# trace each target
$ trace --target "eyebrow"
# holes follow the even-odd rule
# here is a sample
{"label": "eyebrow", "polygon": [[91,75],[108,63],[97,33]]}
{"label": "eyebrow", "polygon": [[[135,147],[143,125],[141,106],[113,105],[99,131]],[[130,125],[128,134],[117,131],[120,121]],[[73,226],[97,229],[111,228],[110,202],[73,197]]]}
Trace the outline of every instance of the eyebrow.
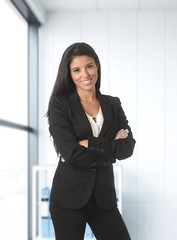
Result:
{"label": "eyebrow", "polygon": [[[75,67],[73,68],[71,69],[73,70],[78,68],[80,67]],[[86,66],[90,64],[93,64],[93,62],[89,62],[91,63],[86,64]]]}

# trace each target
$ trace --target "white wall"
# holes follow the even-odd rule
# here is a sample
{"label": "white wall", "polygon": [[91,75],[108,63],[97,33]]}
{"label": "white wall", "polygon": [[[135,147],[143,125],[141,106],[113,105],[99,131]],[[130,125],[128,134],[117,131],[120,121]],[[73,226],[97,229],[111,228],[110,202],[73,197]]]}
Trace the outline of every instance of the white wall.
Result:
{"label": "white wall", "polygon": [[46,24],[41,27],[39,40],[40,50],[39,62],[40,66],[39,76],[40,80],[39,89],[39,105],[40,109],[39,116],[40,135],[39,142],[40,149],[39,156],[41,164],[56,164],[56,155],[50,140],[46,120],[43,116],[47,110],[49,97],[56,77],[59,62],[64,49],[74,42],[84,41],[92,45],[98,54],[102,64],[102,93],[119,96],[137,141],[134,156],[120,163],[123,167],[123,216],[133,240],[177,240],[177,234],[176,222],[177,216],[177,193],[176,188],[177,176],[176,172],[177,166],[177,130],[176,126],[177,120],[177,80],[177,12],[164,12],[160,11],[144,12],[118,12],[114,11],[104,12],[91,12],[59,12],[48,14]]}

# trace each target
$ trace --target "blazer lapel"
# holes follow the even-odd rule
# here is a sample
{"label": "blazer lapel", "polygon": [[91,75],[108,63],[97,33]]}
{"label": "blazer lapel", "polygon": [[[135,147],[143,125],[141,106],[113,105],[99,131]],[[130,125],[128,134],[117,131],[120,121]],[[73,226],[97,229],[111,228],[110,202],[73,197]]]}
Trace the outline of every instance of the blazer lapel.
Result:
{"label": "blazer lapel", "polygon": [[[80,102],[79,96],[78,95],[76,91],[73,91],[69,96],[71,100],[71,106],[74,117],[76,119],[79,133],[81,133],[81,139],[83,136],[83,140],[86,136],[93,136],[93,135],[90,123],[88,119]],[[112,112],[111,102],[103,95],[99,93],[97,96],[97,97],[100,102],[101,107],[104,119],[103,125],[99,135],[100,138],[104,138],[105,137],[111,139],[113,139],[115,136],[116,123],[112,118]]]}
{"label": "blazer lapel", "polygon": [[100,102],[101,107],[104,119],[103,125],[99,135],[99,137],[104,137],[105,135],[107,138],[110,132],[110,128],[112,123],[111,116],[111,104],[108,99],[104,98],[104,96],[100,94],[99,93],[98,98]]}
{"label": "blazer lapel", "polygon": [[85,136],[93,136],[93,135],[89,120],[88,119],[80,102],[79,96],[78,95],[76,91],[74,91],[70,96],[71,101],[71,105],[73,112],[75,118],[79,126],[79,130],[83,133],[83,139],[84,137]]}

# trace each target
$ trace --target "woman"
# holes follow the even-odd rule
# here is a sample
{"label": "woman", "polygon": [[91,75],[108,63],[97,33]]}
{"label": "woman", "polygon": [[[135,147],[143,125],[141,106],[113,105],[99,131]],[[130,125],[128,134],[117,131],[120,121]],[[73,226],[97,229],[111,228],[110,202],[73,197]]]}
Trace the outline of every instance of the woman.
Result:
{"label": "woman", "polygon": [[92,47],[85,43],[74,43],[66,49],[62,57],[57,77],[49,103],[49,108],[47,114],[49,125],[49,130],[53,138],[56,151],[60,158],[53,181],[50,199],[50,212],[54,227],[57,240],[83,240],[86,222],[89,224],[97,240],[129,240],[130,238],[123,220],[117,208],[117,202],[114,184],[113,168],[112,164],[116,162],[116,159],[122,160],[131,156],[133,152],[135,141],[121,105],[119,98],[100,94],[100,88],[101,68],[99,59]]}

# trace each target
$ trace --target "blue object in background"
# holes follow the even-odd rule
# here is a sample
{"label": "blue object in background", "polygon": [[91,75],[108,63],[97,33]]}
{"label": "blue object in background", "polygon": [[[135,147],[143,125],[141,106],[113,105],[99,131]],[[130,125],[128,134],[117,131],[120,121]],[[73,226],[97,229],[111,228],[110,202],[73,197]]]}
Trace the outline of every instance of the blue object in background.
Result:
{"label": "blue object in background", "polygon": [[49,235],[48,232],[49,234],[48,229],[49,231],[48,226],[48,218],[42,218],[41,221],[41,237],[44,238],[48,238],[49,236]]}
{"label": "blue object in background", "polygon": [[93,233],[89,225],[87,223],[86,225],[85,234],[84,238],[85,240],[88,239],[94,239],[95,238]]}
{"label": "blue object in background", "polygon": [[50,230],[51,226],[49,225],[51,225],[50,221],[51,223],[51,218],[49,212],[49,202],[50,192],[50,188],[48,187],[46,187],[41,190],[41,238],[49,238],[52,233],[52,230]]}

